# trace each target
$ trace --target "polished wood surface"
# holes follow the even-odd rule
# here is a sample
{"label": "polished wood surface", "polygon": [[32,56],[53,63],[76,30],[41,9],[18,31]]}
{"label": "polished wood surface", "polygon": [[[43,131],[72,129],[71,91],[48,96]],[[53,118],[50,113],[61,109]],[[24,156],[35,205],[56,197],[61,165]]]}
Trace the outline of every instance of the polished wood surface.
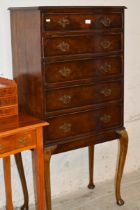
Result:
{"label": "polished wood surface", "polygon": [[[92,84],[84,85],[82,84],[78,86],[74,87],[59,88],[48,90],[46,94],[46,109],[48,112],[65,109],[85,106],[93,104],[101,103],[113,100],[121,100],[122,98],[122,85],[123,87],[122,81],[118,80],[120,81],[114,81],[101,83],[95,85],[94,83]],[[94,94],[91,93],[96,93]]]}
{"label": "polished wood surface", "polygon": [[120,151],[119,160],[117,173],[116,180],[116,196],[117,204],[121,206],[122,204],[123,206],[124,202],[122,198],[121,197],[120,186],[123,173],[124,166],[127,152],[128,146],[128,135],[126,130],[124,129],[122,130],[118,130],[117,132],[119,135]]}
{"label": "polished wood surface", "polygon": [[0,77],[0,119],[7,117],[14,116],[16,116],[18,113],[18,103],[17,90],[17,86],[15,81],[13,80],[8,79]]}
{"label": "polished wood surface", "polygon": [[[11,19],[13,63],[13,74],[18,84],[20,109],[23,110],[49,122],[50,126],[44,129],[44,156],[49,149],[51,155],[87,146],[91,146],[116,139],[119,137],[115,130],[123,130],[124,125],[123,121],[124,79],[124,11],[125,7],[74,7],[45,7],[13,8],[10,9]],[[90,179],[92,182],[93,156],[93,151],[89,150],[90,172]],[[50,177],[49,161],[45,160],[46,170],[46,176]],[[46,193],[46,198],[49,210],[51,209],[50,198],[50,193]],[[50,182],[48,181],[46,187],[49,188]],[[119,181],[116,185],[120,185]]]}
{"label": "polished wood surface", "polygon": [[[35,131],[30,131],[28,132],[21,132],[16,134],[10,135],[10,138],[9,136],[3,137],[0,138],[0,142],[1,146],[0,154],[7,154],[14,150],[20,151],[21,150],[23,149],[21,148],[30,147],[35,147],[36,145],[36,140],[35,142],[36,136],[36,135]],[[11,143],[12,141],[12,145]]]}
{"label": "polished wood surface", "polygon": [[31,131],[31,136],[33,131],[34,133],[34,128],[40,127],[43,126],[48,125],[48,123],[41,120],[32,116],[22,113],[21,112],[18,116],[10,117],[3,119],[0,120],[0,137],[1,139],[5,138],[9,135],[16,135],[17,133],[18,132],[22,134],[24,131],[27,136],[27,140],[30,135],[28,137],[28,130]]}
{"label": "polished wood surface", "polygon": [[91,56],[69,60],[59,60],[56,62],[52,57],[49,62],[45,58],[43,65],[43,72],[45,79],[45,86],[49,88],[51,87],[55,87],[64,86],[75,84],[75,80],[76,82],[77,80],[78,84],[82,84],[86,83],[87,79],[91,84],[91,82],[95,82],[97,79],[102,81],[108,79],[113,76],[114,77],[119,77],[122,75],[123,71],[123,56],[117,55],[112,55],[114,56],[109,56],[97,57]]}
{"label": "polished wood surface", "polygon": [[46,198],[46,202],[47,210],[51,210],[52,209],[51,198],[51,184],[50,169],[50,165],[51,155],[52,155],[50,150],[47,151],[47,149],[44,154],[45,168],[45,182]]}
{"label": "polished wood surface", "polygon": [[93,175],[94,177],[94,146],[90,146],[88,147],[89,151],[89,183],[88,187],[89,189],[93,189],[95,187],[94,182]]}
{"label": "polished wood surface", "polygon": [[46,135],[45,144],[55,141],[57,141],[62,142],[62,138],[70,137],[75,136],[80,136],[83,134],[92,134],[92,135],[100,131],[103,131],[109,128],[119,127],[122,123],[122,108],[120,104],[113,104],[112,106],[99,109],[86,111],[82,111],[77,113],[72,113],[59,117],[53,117],[48,118],[50,125],[49,127],[45,129]]}
{"label": "polished wood surface", "polygon": [[[75,30],[83,30],[83,29],[87,30],[91,30],[109,27],[110,28],[121,28],[122,26],[122,14],[120,13],[112,14],[108,13],[104,14],[106,17],[103,16],[103,14],[84,14],[81,16],[81,14],[72,14],[74,15],[68,14],[65,15],[61,14],[48,14],[47,12],[43,14],[43,24],[42,22],[43,31],[48,31]],[[91,22],[91,24],[84,24],[87,23],[85,22],[90,23],[90,22],[86,20],[91,20]]]}
{"label": "polished wood surface", "polygon": [[23,210],[28,209],[28,193],[26,185],[26,182],[24,178],[24,172],[22,162],[21,155],[16,153],[18,153],[29,149],[33,149],[33,162],[35,166],[34,169],[34,176],[36,176],[35,183],[36,187],[35,194],[37,194],[37,209],[40,210],[45,210],[45,198],[44,183],[45,185],[44,176],[44,169],[43,146],[43,142],[42,127],[48,125],[48,123],[24,114],[19,114],[19,116],[6,118],[4,120],[0,120],[0,158],[3,158],[4,170],[5,185],[6,197],[6,209],[9,210],[13,210],[12,197],[11,179],[10,162],[10,155],[15,154],[16,161],[21,179],[24,195],[24,205],[20,208]]}
{"label": "polished wood surface", "polygon": [[[36,131],[37,131],[36,148],[38,149],[33,150],[32,154],[33,162],[33,168],[34,174],[33,172],[34,178],[34,184],[35,196],[37,208],[39,210],[45,210],[46,208],[45,195],[45,191],[44,187],[45,183],[44,176],[44,160],[43,145],[43,134],[42,127],[38,127]],[[41,139],[42,141],[40,141]]]}
{"label": "polished wood surface", "polygon": [[100,34],[98,33],[93,35],[93,33],[89,34],[85,33],[84,34],[68,35],[67,34],[57,35],[57,37],[52,35],[51,37],[46,35],[43,36],[43,57],[52,56],[69,55],[74,54],[79,55],[77,54],[89,53],[93,53],[98,54],[96,53],[112,52],[112,53],[116,51],[122,50],[122,41],[121,34],[115,34],[111,35],[105,34]]}
{"label": "polished wood surface", "polygon": [[11,164],[10,159],[10,157],[8,156],[4,158],[3,157],[3,162],[4,176],[5,186],[6,202],[6,210],[13,210],[12,196],[11,181],[11,173],[10,166],[11,168],[10,162]]}

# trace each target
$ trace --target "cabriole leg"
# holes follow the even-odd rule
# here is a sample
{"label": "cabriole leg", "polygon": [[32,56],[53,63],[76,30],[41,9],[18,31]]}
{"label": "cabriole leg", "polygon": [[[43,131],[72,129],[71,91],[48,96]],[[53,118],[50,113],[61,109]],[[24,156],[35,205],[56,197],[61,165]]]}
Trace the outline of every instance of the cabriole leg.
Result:
{"label": "cabriole leg", "polygon": [[116,200],[118,205],[120,206],[124,204],[124,202],[122,198],[121,197],[120,189],[121,185],[121,181],[123,173],[124,166],[127,152],[128,144],[128,135],[126,130],[124,129],[122,130],[117,131],[117,132],[120,136],[120,140],[119,138],[120,144],[120,150],[119,159],[117,172],[116,181]]}

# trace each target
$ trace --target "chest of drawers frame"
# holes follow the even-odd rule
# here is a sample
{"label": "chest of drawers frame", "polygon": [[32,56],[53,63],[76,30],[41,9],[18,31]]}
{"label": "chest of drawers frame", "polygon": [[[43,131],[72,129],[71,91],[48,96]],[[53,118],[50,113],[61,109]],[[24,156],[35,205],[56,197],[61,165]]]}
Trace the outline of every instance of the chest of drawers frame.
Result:
{"label": "chest of drawers frame", "polygon": [[119,205],[123,204],[120,193],[120,185],[127,149],[128,140],[127,133],[123,125],[124,71],[124,11],[125,7],[31,7],[29,8],[10,8],[11,19],[13,66],[14,79],[18,82],[19,101],[21,109],[50,123],[49,127],[44,128],[44,142],[45,146],[44,155],[45,159],[46,193],[47,206],[49,210],[51,209],[50,176],[50,161],[51,155],[87,146],[89,146],[89,166],[90,176],[89,188],[94,188],[93,177],[93,169],[94,145],[96,144],[118,139],[120,140],[120,155],[117,174],[116,185],[116,200]]}

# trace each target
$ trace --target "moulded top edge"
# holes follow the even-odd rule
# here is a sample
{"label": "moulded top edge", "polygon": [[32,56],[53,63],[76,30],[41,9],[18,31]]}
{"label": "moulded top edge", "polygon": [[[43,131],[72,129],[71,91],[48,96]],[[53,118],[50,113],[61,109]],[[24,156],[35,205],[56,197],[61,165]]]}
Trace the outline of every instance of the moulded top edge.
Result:
{"label": "moulded top edge", "polygon": [[11,7],[7,9],[10,10],[40,10],[55,9],[65,9],[63,8],[72,9],[103,9],[101,8],[108,9],[127,9],[127,7],[125,6],[35,6],[33,7]]}

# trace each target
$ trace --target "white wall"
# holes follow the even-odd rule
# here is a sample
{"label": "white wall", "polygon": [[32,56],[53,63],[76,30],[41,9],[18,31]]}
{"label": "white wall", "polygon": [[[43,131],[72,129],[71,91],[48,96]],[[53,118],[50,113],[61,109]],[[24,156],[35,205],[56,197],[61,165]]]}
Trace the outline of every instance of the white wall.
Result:
{"label": "white wall", "polygon": [[[11,45],[10,42],[10,24],[8,7],[19,6],[53,5],[123,5],[128,6],[128,10],[126,10],[126,25],[125,29],[126,33],[125,40],[125,102],[125,125],[129,133],[130,140],[129,143],[129,148],[125,170],[125,173],[132,172],[140,167],[140,154],[139,150],[140,142],[140,108],[140,99],[139,95],[140,91],[140,59],[139,55],[140,45],[140,15],[139,10],[140,4],[139,0],[131,1],[133,0],[93,0],[70,0],[72,1],[65,0],[61,1],[55,0],[47,0],[49,1],[41,0],[1,0],[0,3],[0,73],[10,78],[12,77]],[[87,185],[88,174],[87,148],[79,150],[73,151],[66,153],[57,155],[52,158],[51,166],[52,188],[52,192],[53,196],[62,195],[66,192],[70,192]],[[118,144],[116,140],[112,142],[96,146],[95,159],[95,183],[100,182],[114,177],[116,166]],[[20,205],[22,201],[21,189],[19,184],[19,180],[14,161],[12,161],[12,178],[13,184],[15,205]],[[33,203],[33,197],[32,176],[30,152],[24,152],[24,160],[30,196],[30,202]],[[2,166],[1,161],[0,164],[0,187],[0,206],[3,206],[5,202],[3,178]]]}

